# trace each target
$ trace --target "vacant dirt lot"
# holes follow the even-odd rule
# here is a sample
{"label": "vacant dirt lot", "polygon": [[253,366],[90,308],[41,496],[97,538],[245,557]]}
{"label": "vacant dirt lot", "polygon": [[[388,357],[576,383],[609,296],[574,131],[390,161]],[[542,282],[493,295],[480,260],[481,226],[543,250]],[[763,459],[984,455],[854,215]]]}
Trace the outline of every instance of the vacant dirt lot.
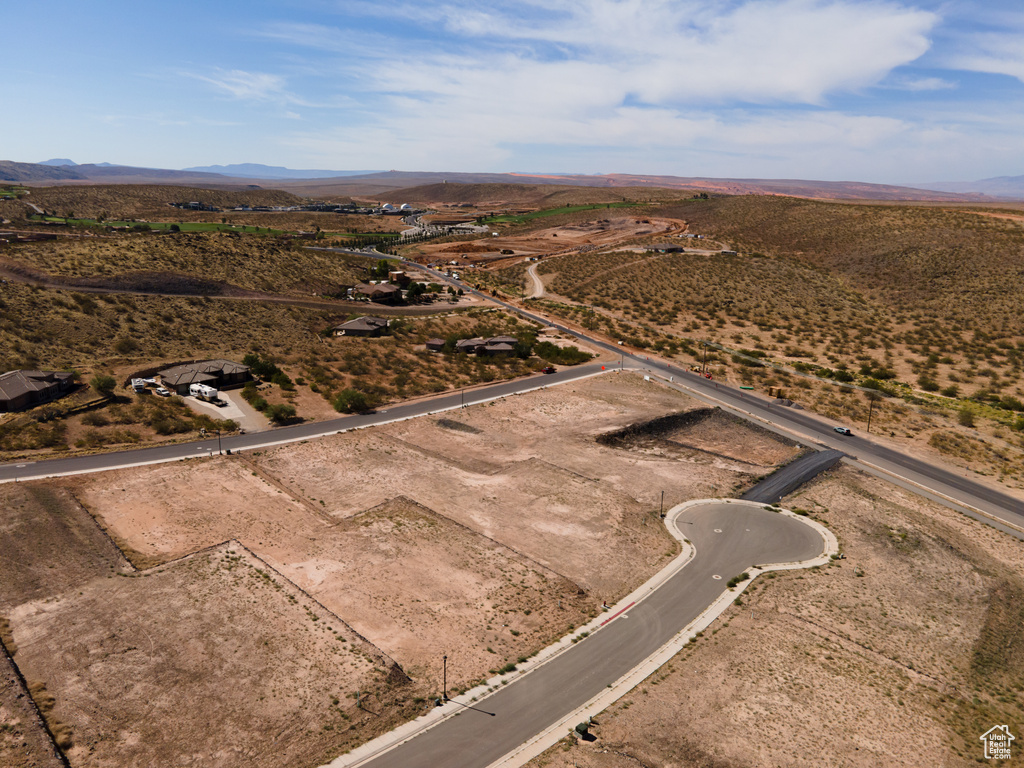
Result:
{"label": "vacant dirt lot", "polygon": [[64,489],[37,483],[0,485],[0,607],[0,616],[5,615],[11,608],[27,601],[50,598],[114,571],[127,564],[119,551]]}
{"label": "vacant dirt lot", "polygon": [[[408,255],[422,262],[435,260],[446,261],[456,259],[464,263],[485,262],[496,266],[522,261],[524,257],[549,254],[588,247],[608,247],[647,236],[667,237],[684,231],[685,223],[675,219],[650,219],[645,217],[625,216],[610,210],[608,218],[576,224],[564,224],[534,230],[524,234],[494,237],[465,242],[420,245]],[[513,251],[515,255],[501,254],[502,249]]]}
{"label": "vacant dirt lot", "polygon": [[967,766],[981,757],[979,736],[995,723],[1007,722],[1019,732],[1024,701],[1024,647],[1020,639],[1021,604],[1012,602],[1024,587],[1024,559],[1017,541],[861,473],[843,467],[786,501],[789,506],[806,508],[835,531],[848,558],[818,570],[761,577],[713,629],[600,718],[595,742],[569,748],[563,744],[535,761],[534,765],[616,768],[635,765],[716,768],[739,766]]}
{"label": "vacant dirt lot", "polygon": [[59,768],[61,764],[59,757],[27,692],[19,679],[12,663],[4,653],[0,652],[0,765],[21,768]]}
{"label": "vacant dirt lot", "polygon": [[385,656],[235,543],[229,543],[145,573],[98,580],[56,600],[28,602],[12,613],[19,666],[28,679],[41,680],[57,701],[53,715],[72,725],[74,744],[67,753],[74,766],[109,766],[174,764],[204,766],[305,764],[337,751],[346,740],[344,733],[353,717],[362,717],[346,693],[370,688],[382,693],[391,709],[402,692],[404,676]]}
{"label": "vacant dirt lot", "polygon": [[[734,452],[759,445],[746,461],[689,451],[666,455],[598,444],[597,436],[698,405],[681,395],[629,374],[611,374],[463,410],[247,455],[202,459],[7,488],[15,556],[6,604],[20,668],[52,706],[49,716],[64,730],[72,766],[141,765],[173,760],[182,765],[314,765],[418,713],[440,690],[440,657],[447,654],[449,690],[463,689],[538,650],[647,578],[678,550],[657,516],[662,488],[668,503],[751,482],[771,445],[736,426]],[[46,542],[46,531],[67,519],[54,544]],[[48,565],[68,551],[66,574]],[[90,526],[87,511],[95,515],[111,537]],[[142,572],[119,560],[115,542]]]}

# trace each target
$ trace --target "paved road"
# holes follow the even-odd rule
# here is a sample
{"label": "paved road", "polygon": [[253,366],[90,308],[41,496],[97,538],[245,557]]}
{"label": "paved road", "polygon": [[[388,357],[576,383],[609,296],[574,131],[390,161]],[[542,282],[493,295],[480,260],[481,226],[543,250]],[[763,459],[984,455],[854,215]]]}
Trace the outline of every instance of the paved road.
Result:
{"label": "paved road", "polygon": [[[1024,501],[986,484],[878,444],[860,435],[840,436],[832,431],[833,425],[805,411],[786,408],[765,397],[708,380],[687,370],[629,352],[622,347],[590,336],[509,303],[478,292],[467,285],[420,264],[416,267],[434,276],[438,281],[451,284],[543,325],[547,325],[592,346],[620,356],[620,364],[638,368],[674,381],[675,385],[711,401],[803,436],[809,446],[842,450],[858,466],[878,469],[908,480],[912,487],[934,492],[937,499],[973,515],[972,509],[1008,524],[1001,529],[1024,539]],[[0,481],[76,472],[93,471],[149,461],[167,461],[187,455],[202,455],[218,449],[215,439],[191,444],[152,448],[98,456],[61,459],[33,464],[0,466]],[[246,449],[272,441],[285,442],[427,413],[459,404],[458,393],[430,401],[392,407],[385,413],[351,417],[276,430],[271,434],[224,437],[223,448]],[[471,399],[485,399],[526,391],[537,386],[535,376],[524,380],[503,383],[477,390]],[[549,375],[547,384],[570,380],[599,371],[600,366],[588,365]]]}
{"label": "paved road", "polygon": [[[752,416],[803,436],[806,443],[818,449],[829,448],[843,451],[851,462],[863,467],[876,468],[909,481],[910,486],[928,492],[937,500],[973,515],[973,509],[984,513],[977,519],[995,518],[1009,525],[996,527],[1024,540],[1024,501],[994,487],[957,472],[937,466],[879,444],[859,435],[842,436],[833,432],[834,425],[805,411],[785,407],[766,397],[710,380],[679,367],[628,352],[621,346],[598,339],[507,302],[487,296],[463,285],[467,292],[475,293],[527,318],[560,331],[592,346],[620,355],[623,366],[638,368],[669,379],[688,391],[735,410],[744,416]],[[437,272],[439,279],[452,280]]]}
{"label": "paved road", "polygon": [[553,384],[570,381],[599,373],[602,365],[588,364],[549,374],[539,374],[519,379],[383,409],[377,412],[279,428],[269,432],[216,437],[196,442],[173,444],[120,452],[33,462],[18,462],[0,465],[0,482],[99,471],[142,464],[177,460],[182,458],[207,456],[220,450],[242,450],[286,442],[293,442],[417,416],[511,395]]}
{"label": "paved road", "polygon": [[754,565],[808,560],[824,553],[825,542],[816,530],[798,520],[752,506],[723,503],[714,503],[684,511],[678,519],[678,528],[695,546],[696,556],[650,596],[551,661],[473,705],[482,711],[466,710],[364,765],[374,768],[432,768],[454,764],[462,768],[483,768],[580,707],[664,645],[722,595],[727,580]]}
{"label": "paved road", "polygon": [[769,504],[777,504],[786,496],[824,471],[832,467],[842,459],[844,454],[840,451],[830,449],[807,454],[794,461],[768,476],[739,498]]}

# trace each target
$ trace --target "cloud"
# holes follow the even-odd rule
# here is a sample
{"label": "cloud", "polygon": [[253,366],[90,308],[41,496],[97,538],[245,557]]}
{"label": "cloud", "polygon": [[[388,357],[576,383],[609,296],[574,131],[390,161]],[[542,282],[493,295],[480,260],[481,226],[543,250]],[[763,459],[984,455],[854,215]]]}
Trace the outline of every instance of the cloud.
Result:
{"label": "cloud", "polygon": [[182,73],[187,76],[201,81],[211,85],[214,89],[238,99],[253,100],[266,100],[279,97],[284,93],[286,82],[283,77],[267,73],[251,72],[240,70],[217,70],[213,75],[202,75],[190,72]]}

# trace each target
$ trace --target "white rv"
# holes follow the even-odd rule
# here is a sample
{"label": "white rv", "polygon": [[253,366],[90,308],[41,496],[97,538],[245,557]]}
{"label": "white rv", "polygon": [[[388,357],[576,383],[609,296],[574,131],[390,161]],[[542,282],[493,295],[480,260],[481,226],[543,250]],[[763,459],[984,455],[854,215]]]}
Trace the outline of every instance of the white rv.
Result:
{"label": "white rv", "polygon": [[213,387],[199,383],[192,383],[189,388],[190,395],[202,400],[213,401],[218,399],[219,394],[218,390]]}

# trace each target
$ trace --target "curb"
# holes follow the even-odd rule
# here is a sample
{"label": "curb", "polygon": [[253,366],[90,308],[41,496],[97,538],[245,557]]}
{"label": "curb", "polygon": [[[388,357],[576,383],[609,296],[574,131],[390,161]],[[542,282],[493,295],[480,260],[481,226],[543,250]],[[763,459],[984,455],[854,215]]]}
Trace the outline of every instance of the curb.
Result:
{"label": "curb", "polygon": [[[379,737],[326,764],[323,768],[357,768],[395,748],[462,711],[465,706],[472,705],[506,684],[536,670],[568,649],[584,635],[593,634],[647,597],[686,566],[696,554],[695,548],[678,529],[676,522],[680,514],[692,507],[712,503],[727,503],[765,509],[769,506],[762,503],[731,499],[699,499],[685,502],[669,509],[665,521],[668,530],[682,545],[682,552],[647,581],[590,621],[541,651],[510,675],[492,677],[486,683],[451,699],[456,706],[442,706]],[[688,644],[696,634],[706,628],[740,595],[756,576],[767,571],[807,568],[828,563],[839,548],[835,536],[821,524],[783,509],[772,507],[772,511],[798,519],[814,528],[822,537],[825,547],[823,554],[809,561],[755,566],[747,570],[752,577],[735,588],[727,589],[695,619],[667,643],[600,694],[492,764],[487,768],[518,768],[560,741],[570,727],[581,720],[599,713],[634,688]]]}

